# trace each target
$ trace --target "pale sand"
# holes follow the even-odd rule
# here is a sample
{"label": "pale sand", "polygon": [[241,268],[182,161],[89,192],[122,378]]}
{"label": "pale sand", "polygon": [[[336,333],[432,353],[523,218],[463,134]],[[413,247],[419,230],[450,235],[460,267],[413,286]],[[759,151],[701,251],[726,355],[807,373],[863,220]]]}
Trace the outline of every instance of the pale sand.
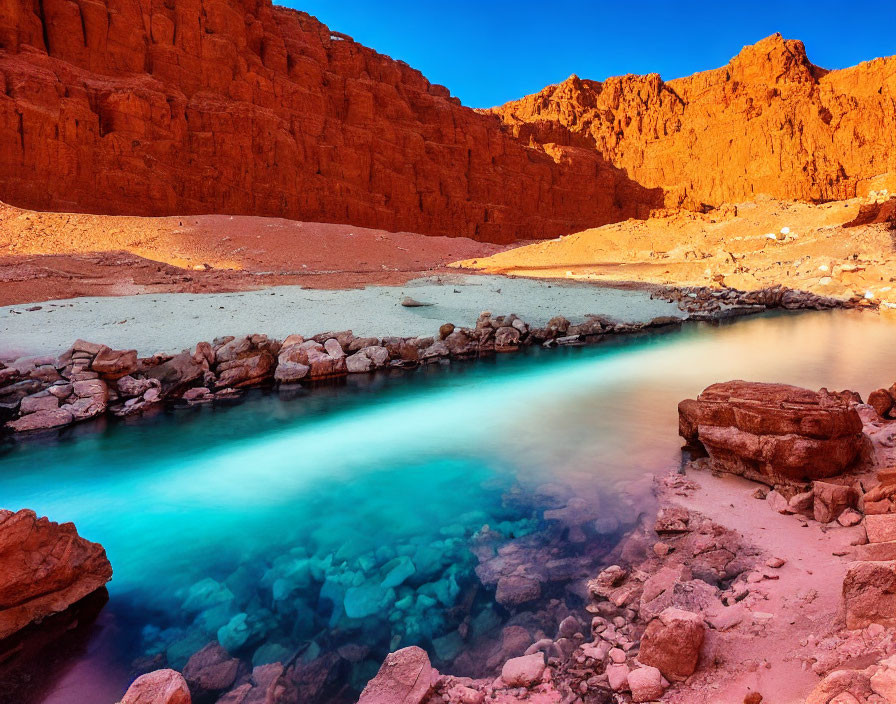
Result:
{"label": "pale sand", "polygon": [[[141,355],[177,351],[219,336],[261,333],[280,339],[294,333],[309,335],[327,331],[352,329],[357,336],[419,336],[436,334],[441,323],[472,326],[481,311],[488,310],[497,315],[515,313],[531,324],[544,325],[552,317],[561,313],[573,322],[581,322],[587,314],[603,315],[624,322],[646,322],[658,316],[685,316],[673,303],[651,299],[648,291],[620,289],[591,284],[542,281],[491,276],[448,275],[414,280],[399,286],[381,286],[344,290],[316,290],[285,286],[243,292],[203,294],[181,293],[67,299],[40,303],[40,310],[27,311],[28,304],[0,307],[0,358],[9,359],[25,355],[54,354],[66,349],[78,338],[104,343],[114,348],[136,348]],[[402,307],[399,302],[406,296],[435,305],[416,308]]]}

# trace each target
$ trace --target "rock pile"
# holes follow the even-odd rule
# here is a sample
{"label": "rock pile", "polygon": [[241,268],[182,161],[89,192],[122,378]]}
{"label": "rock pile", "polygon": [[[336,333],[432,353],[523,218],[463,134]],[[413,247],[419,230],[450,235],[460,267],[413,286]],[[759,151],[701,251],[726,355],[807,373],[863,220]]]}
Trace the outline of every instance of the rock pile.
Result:
{"label": "rock pile", "polygon": [[818,684],[806,700],[806,704],[873,704],[896,701],[896,656],[891,656],[862,669],[842,669],[831,672]]}
{"label": "rock pile", "polygon": [[868,543],[855,547],[853,555],[855,561],[850,564],[843,584],[843,597],[847,628],[860,629],[874,623],[890,627],[896,626],[896,509],[891,498],[896,496],[896,469],[885,469],[877,472],[878,483],[862,495],[863,524]]}
{"label": "rock pile", "polygon": [[808,292],[790,289],[780,285],[751,291],[744,291],[728,287],[717,288],[699,287],[676,287],[653,294],[657,297],[674,302],[694,320],[720,320],[753,314],[768,309],[801,310],[824,310],[861,305],[860,301],[845,301]]}
{"label": "rock pile", "polygon": [[480,315],[473,329],[444,324],[436,337],[357,337],[350,331],[320,333],[309,338],[292,334],[282,342],[260,335],[218,338],[172,356],[162,355],[139,359],[135,350],[113,350],[104,345],[78,340],[63,355],[22,358],[0,368],[0,418],[8,432],[47,430],[106,415],[125,416],[145,412],[167,400],[194,405],[231,397],[246,387],[321,381],[388,368],[413,368],[421,365],[512,352],[532,345],[577,344],[595,341],[604,335],[630,333],[647,328],[679,323],[679,319],[657,319],[644,324],[622,324],[593,315],[577,325],[558,315],[543,328],[531,326],[515,315],[494,316],[487,312]]}
{"label": "rock pile", "polygon": [[706,451],[714,469],[729,472],[769,484],[797,483],[836,476],[855,469],[867,460],[868,441],[863,434],[862,420],[848,398],[822,390],[817,392],[786,385],[736,381],[710,385],[695,400],[689,399],[679,403],[679,432],[688,445]]}
{"label": "rock pile", "polygon": [[112,578],[112,569],[102,546],[81,538],[72,523],[58,524],[39,517],[31,510],[12,511],[0,510],[0,641],[31,624],[62,611],[105,585]]}

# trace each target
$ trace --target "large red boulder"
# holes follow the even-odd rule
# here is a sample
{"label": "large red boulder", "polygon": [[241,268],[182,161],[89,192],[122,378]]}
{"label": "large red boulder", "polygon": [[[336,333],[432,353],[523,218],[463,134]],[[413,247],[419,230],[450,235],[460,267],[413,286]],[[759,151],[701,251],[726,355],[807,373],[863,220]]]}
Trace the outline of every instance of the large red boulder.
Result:
{"label": "large red boulder", "polygon": [[867,441],[862,431],[862,422],[855,408],[842,396],[822,390],[817,392],[789,385],[738,381],[710,385],[697,398],[682,401],[679,405],[679,432],[689,446],[705,449],[716,468],[770,484],[807,481],[831,477],[856,468],[865,461]]}
{"label": "large red boulder", "polygon": [[642,637],[638,659],[644,665],[655,667],[670,681],[682,681],[694,673],[697,667],[705,635],[705,627],[702,615],[670,607],[650,621]]}
{"label": "large red boulder", "polygon": [[38,518],[32,510],[10,511],[0,509],[0,639],[6,638],[30,624],[65,609],[105,585],[112,578],[112,568],[101,545],[90,542],[80,537],[72,523],[57,524],[45,518]]}

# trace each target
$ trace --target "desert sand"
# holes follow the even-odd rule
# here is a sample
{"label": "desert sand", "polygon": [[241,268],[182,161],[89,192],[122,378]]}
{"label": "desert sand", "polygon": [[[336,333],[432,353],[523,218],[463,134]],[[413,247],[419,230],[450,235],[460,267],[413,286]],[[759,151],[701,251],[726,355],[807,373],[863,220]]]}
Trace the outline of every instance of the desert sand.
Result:
{"label": "desert sand", "polygon": [[[870,209],[890,207],[879,197],[815,204],[767,199],[720,208],[705,214],[686,211],[660,212],[649,220],[630,220],[543,242],[518,247],[483,258],[473,258],[457,262],[454,266],[498,274],[608,282],[646,282],[665,285],[695,285],[753,290],[777,284],[822,295],[846,299],[861,297],[871,301],[896,302],[896,289],[893,284],[896,269],[891,224],[886,222],[852,226],[864,206],[863,219]],[[886,214],[877,213],[873,219],[886,219]]]}
{"label": "desert sand", "polygon": [[168,292],[222,292],[289,284],[323,288],[340,288],[379,284],[394,284],[444,269],[454,259],[490,255],[504,248],[464,238],[430,236],[322,223],[311,223],[272,218],[214,215],[161,218],[38,212],[19,209],[0,203],[0,306],[62,298]]}

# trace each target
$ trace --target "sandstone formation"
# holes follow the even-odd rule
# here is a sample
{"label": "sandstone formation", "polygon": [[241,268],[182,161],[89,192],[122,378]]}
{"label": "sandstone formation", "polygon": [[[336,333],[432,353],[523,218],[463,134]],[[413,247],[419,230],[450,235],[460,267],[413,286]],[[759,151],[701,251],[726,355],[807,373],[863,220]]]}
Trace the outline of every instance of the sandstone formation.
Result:
{"label": "sandstone formation", "polygon": [[697,208],[767,193],[780,197],[820,200],[853,196],[893,185],[896,142],[893,129],[896,59],[877,59],[849,69],[828,72],[810,63],[801,44],[775,35],[745,49],[725,67],[665,83],[657,75],[617,77],[602,83],[575,78],[489,112],[471,110],[407,65],[366,48],[307,15],[260,0],[182,0],[177,3],[129,4],[121,0],[33,3],[8,0],[0,17],[0,199],[34,209],[140,215],[215,213],[267,215],[505,242],[526,238],[545,238],[647,214],[663,204]]}
{"label": "sandstone formation", "polygon": [[112,578],[112,569],[102,546],[79,537],[72,523],[57,524],[45,518],[38,518],[33,511],[23,509],[17,512],[0,510],[0,641],[31,624],[62,611],[105,585]]}
{"label": "sandstone formation", "polygon": [[876,59],[848,69],[829,71],[811,64],[801,41],[786,40],[778,33],[742,50],[727,66],[665,82],[657,75],[613,77],[601,83],[572,76],[560,84],[493,109],[521,141],[545,145],[545,149],[571,145],[592,149],[644,187],[664,189],[667,206],[701,206],[752,200],[760,193],[784,199],[823,200],[850,198],[880,188],[896,188],[896,57]]}
{"label": "sandstone formation", "polygon": [[0,200],[35,209],[142,215],[209,213],[267,215],[496,241],[548,237],[647,213],[662,200],[660,193],[640,187],[590,149],[525,145],[506,132],[498,119],[464,107],[442,86],[430,84],[419,72],[332,31],[308,14],[273,5],[269,0],[188,0],[129,3],[122,0],[34,3],[23,0],[7,0],[0,13]]}
{"label": "sandstone formation", "polygon": [[862,431],[862,422],[856,410],[842,397],[825,391],[815,392],[788,385],[733,381],[711,385],[695,399],[679,403],[679,432],[689,446],[705,449],[715,468],[770,484],[806,481],[831,477],[853,469],[862,462],[867,441]]}

